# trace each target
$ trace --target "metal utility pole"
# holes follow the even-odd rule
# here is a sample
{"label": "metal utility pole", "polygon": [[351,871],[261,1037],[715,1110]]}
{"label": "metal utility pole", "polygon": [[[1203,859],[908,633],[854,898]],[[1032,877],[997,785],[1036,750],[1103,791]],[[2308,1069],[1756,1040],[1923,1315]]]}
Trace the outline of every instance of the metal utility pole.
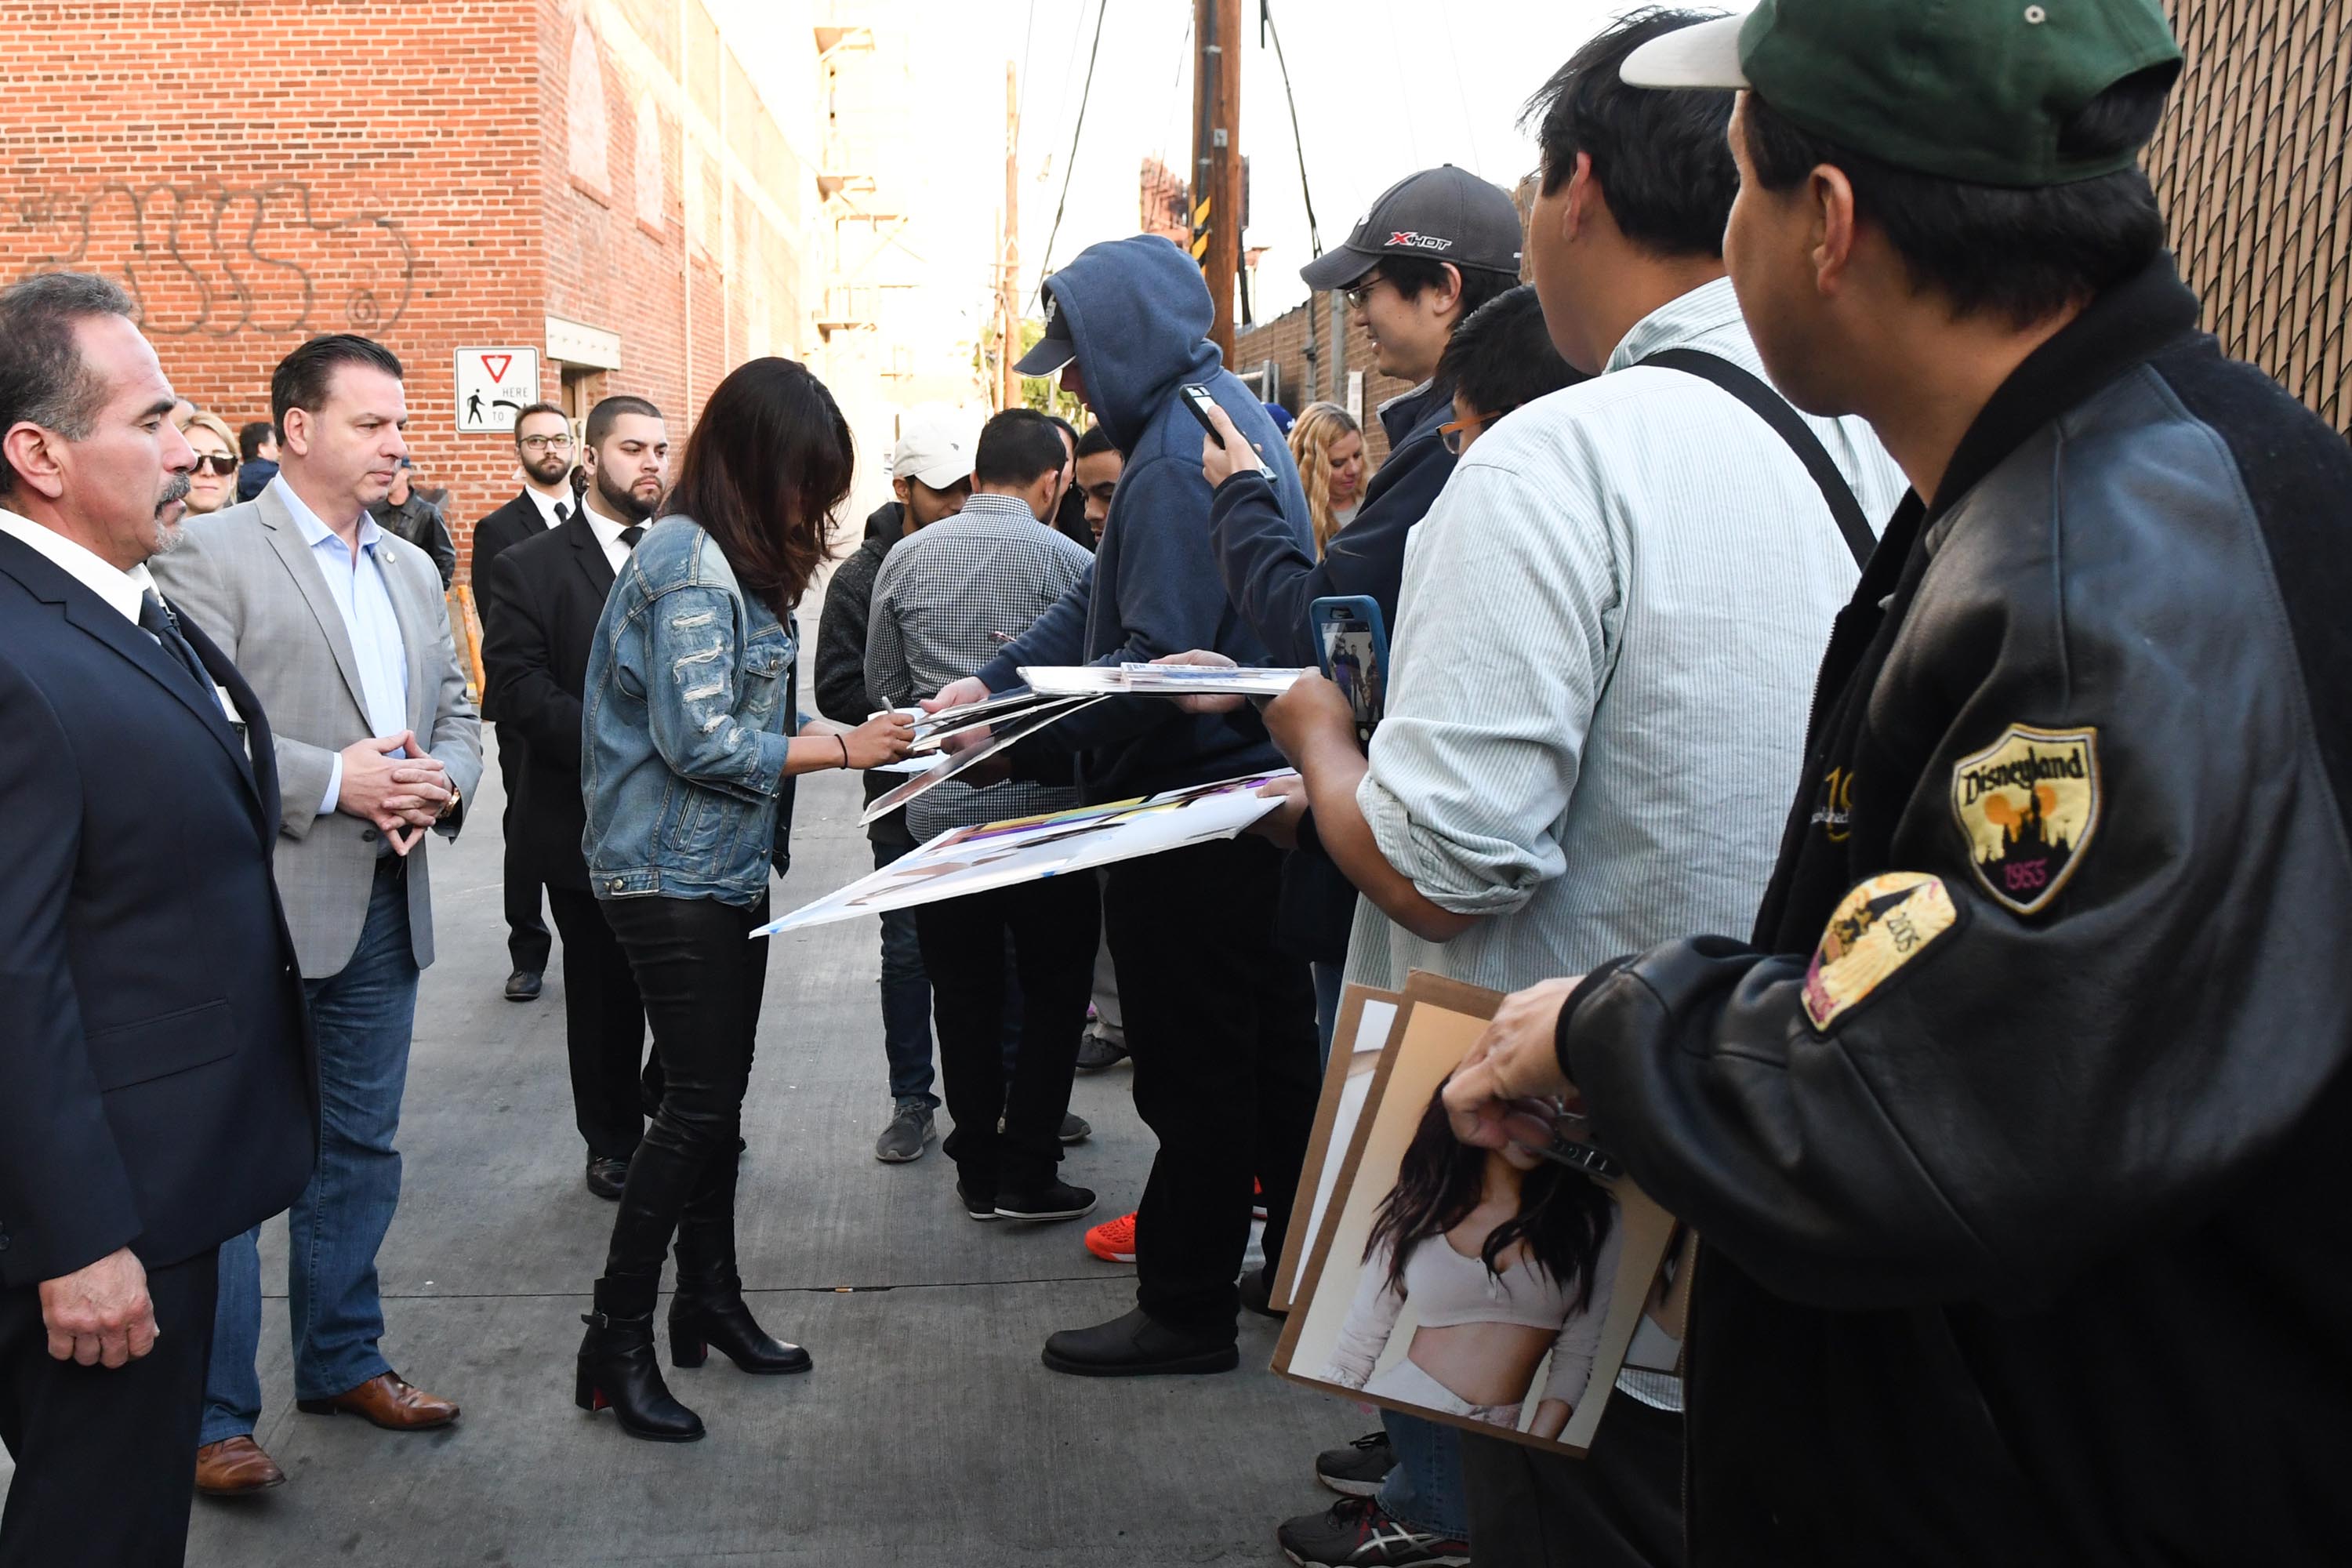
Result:
{"label": "metal utility pole", "polygon": [[999,345],[999,411],[1020,406],[1021,396],[1014,366],[1022,353],[1019,308],[1018,170],[1019,101],[1014,64],[1006,61],[1006,132],[1005,182],[998,298]]}
{"label": "metal utility pole", "polygon": [[1205,248],[1200,259],[1214,308],[1211,336],[1230,364],[1234,352],[1234,298],[1242,263],[1243,166],[1239,134],[1241,0],[1195,0],[1196,93],[1193,196],[1197,228],[1205,205]]}

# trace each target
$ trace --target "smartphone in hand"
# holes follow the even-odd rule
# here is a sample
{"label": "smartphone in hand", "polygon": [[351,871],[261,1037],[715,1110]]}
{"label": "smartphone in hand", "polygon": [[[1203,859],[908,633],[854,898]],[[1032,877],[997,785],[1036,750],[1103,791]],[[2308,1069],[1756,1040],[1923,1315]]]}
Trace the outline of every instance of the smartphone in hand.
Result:
{"label": "smartphone in hand", "polygon": [[1180,389],[1180,395],[1185,405],[1216,446],[1222,449],[1226,447],[1226,442],[1209,417],[1208,409],[1215,400],[1204,386],[1195,384],[1185,384]]}
{"label": "smartphone in hand", "polygon": [[1367,744],[1382,714],[1389,653],[1379,605],[1368,595],[1318,597],[1308,608],[1322,672],[1338,685],[1351,703],[1360,742]]}

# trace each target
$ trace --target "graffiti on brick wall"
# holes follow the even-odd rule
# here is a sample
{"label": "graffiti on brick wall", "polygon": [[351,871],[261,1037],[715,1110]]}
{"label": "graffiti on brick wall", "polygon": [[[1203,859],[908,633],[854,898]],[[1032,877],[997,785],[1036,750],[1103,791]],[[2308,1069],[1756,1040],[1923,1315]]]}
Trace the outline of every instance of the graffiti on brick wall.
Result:
{"label": "graffiti on brick wall", "polygon": [[97,271],[121,284],[137,303],[142,327],[151,334],[232,336],[240,332],[298,333],[340,331],[383,334],[396,325],[407,308],[415,283],[415,253],[394,217],[375,212],[329,219],[316,212],[309,185],[287,180],[253,187],[109,183],[87,192],[36,195],[18,200],[5,248],[20,259],[20,274],[65,269]]}

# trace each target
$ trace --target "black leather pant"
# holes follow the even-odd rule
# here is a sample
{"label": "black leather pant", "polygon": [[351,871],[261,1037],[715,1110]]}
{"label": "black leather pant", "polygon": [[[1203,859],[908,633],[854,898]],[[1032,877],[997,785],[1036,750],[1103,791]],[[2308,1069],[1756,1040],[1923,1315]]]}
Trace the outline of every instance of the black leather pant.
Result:
{"label": "black leather pant", "polygon": [[753,1038],[765,981],[769,942],[748,940],[748,932],[769,918],[765,895],[754,908],[654,896],[607,900],[604,911],[629,960],[652,1031],[664,1086],[660,1105],[631,1162],[607,1256],[606,1279],[629,1280],[649,1306],[672,1236],[677,1235],[680,1279],[721,1288],[735,1283],[734,1207],[740,1114],[753,1054]]}

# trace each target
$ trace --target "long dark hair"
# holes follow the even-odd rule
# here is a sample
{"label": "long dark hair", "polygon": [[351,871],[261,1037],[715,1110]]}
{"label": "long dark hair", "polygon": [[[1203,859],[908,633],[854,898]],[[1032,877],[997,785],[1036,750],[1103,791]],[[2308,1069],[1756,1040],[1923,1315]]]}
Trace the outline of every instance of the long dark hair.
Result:
{"label": "long dark hair", "polygon": [[750,360],[714,388],[690,437],[666,510],[691,518],[712,536],[744,589],[782,618],[796,605],[833,542],[835,510],[850,491],[855,454],[849,429],[829,390],[800,363],[772,356]]}
{"label": "long dark hair", "polygon": [[[1443,1246],[1444,1233],[1466,1219],[1480,1201],[1489,1151],[1460,1142],[1454,1135],[1442,1100],[1443,1083],[1433,1095],[1400,1164],[1396,1184],[1381,1205],[1364,1252],[1367,1262],[1384,1245],[1391,1247],[1389,1282],[1402,1291],[1406,1260],[1413,1247],[1434,1237]],[[1516,1242],[1525,1242],[1529,1260],[1564,1286],[1572,1284],[1577,1291],[1571,1310],[1581,1312],[1591,1305],[1594,1267],[1612,1222],[1611,1200],[1602,1189],[1580,1174],[1547,1160],[1523,1174],[1518,1211],[1488,1234],[1480,1258],[1491,1275],[1499,1276],[1498,1257]]]}

